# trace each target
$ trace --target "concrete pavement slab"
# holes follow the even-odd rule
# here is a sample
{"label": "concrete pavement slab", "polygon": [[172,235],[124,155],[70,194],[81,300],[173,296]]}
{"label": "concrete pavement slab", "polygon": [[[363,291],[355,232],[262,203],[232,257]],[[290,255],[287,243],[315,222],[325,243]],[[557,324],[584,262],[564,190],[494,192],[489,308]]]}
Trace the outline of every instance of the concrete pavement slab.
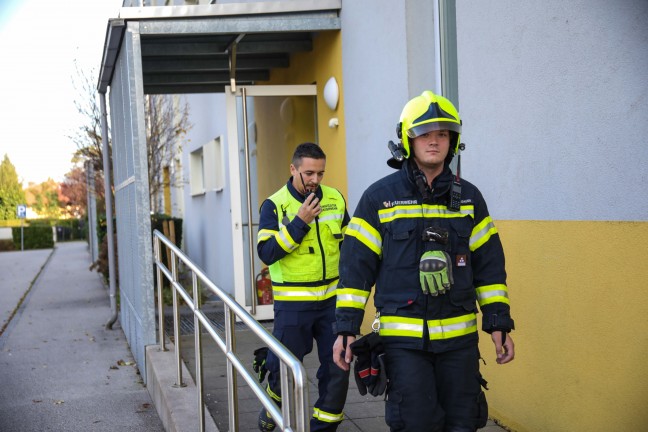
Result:
{"label": "concrete pavement slab", "polygon": [[0,252],[0,335],[7,325],[10,318],[16,310],[20,302],[43,267],[53,252],[53,249],[38,249],[40,250],[18,251],[8,251]]}
{"label": "concrete pavement slab", "polygon": [[[134,361],[119,322],[115,323],[112,330],[106,330],[105,325],[111,315],[108,293],[98,273],[89,271],[90,259],[85,242],[58,243],[58,244],[4,333],[0,337],[0,430],[13,432],[42,431],[135,431],[158,432],[164,429]],[[35,260],[31,270],[43,264],[43,256],[36,254],[15,261],[20,262],[29,258]],[[29,277],[26,277],[27,284],[22,287],[25,292],[29,286]]]}

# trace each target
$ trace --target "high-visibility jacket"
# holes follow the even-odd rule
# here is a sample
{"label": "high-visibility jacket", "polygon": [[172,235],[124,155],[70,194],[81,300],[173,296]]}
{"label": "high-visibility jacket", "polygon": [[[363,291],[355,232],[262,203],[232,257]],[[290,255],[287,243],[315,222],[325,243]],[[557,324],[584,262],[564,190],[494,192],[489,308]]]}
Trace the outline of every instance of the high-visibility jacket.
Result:
{"label": "high-visibility jacket", "polygon": [[257,249],[260,259],[269,266],[276,310],[310,310],[334,304],[336,294],[340,245],[343,239],[344,230],[350,219],[346,207],[345,201],[341,193],[335,189],[321,184],[316,193],[320,201],[321,213],[308,225],[296,215],[305,198],[294,189],[290,179],[287,184],[263,202],[261,207],[257,243]]}
{"label": "high-visibility jacket", "polygon": [[[488,332],[495,330],[511,331],[513,324],[510,313],[503,249],[497,231],[489,214],[485,201],[477,188],[466,180],[461,180],[461,206],[457,212],[448,208],[448,200],[453,174],[448,167],[433,181],[431,198],[425,202],[414,181],[410,163],[408,159],[399,171],[387,176],[370,186],[362,196],[347,229],[341,253],[339,281],[336,308],[336,330],[338,334],[358,334],[371,288],[375,285],[374,303],[380,316],[380,333],[385,343],[395,346],[441,352],[466,346],[477,342],[477,302],[484,316],[483,329]],[[454,281],[452,287],[444,294],[433,296],[423,293],[420,283],[419,263],[422,255],[429,250],[444,250],[451,256]],[[423,233],[426,227],[435,227],[448,231],[448,245],[423,240]]]}

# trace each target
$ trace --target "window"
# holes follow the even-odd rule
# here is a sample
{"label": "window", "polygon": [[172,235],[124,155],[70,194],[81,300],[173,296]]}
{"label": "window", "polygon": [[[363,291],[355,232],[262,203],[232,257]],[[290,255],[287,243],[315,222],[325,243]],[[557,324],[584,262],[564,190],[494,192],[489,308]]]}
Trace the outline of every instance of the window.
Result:
{"label": "window", "polygon": [[202,147],[190,153],[190,185],[191,195],[205,194],[204,173],[203,149]]}
{"label": "window", "polygon": [[196,150],[190,153],[190,186],[192,195],[196,195],[203,194],[208,191],[222,191],[224,187],[224,161],[222,141],[221,137],[218,137]]}

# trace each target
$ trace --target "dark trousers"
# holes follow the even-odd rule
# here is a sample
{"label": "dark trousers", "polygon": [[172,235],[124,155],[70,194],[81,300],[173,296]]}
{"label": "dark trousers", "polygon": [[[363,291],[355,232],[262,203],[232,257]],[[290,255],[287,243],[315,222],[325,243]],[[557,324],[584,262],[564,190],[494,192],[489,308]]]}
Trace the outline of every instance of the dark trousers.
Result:
{"label": "dark trousers", "polygon": [[[321,310],[301,311],[275,311],[275,317],[273,335],[301,361],[313,348],[313,341],[317,342],[317,347],[320,366],[317,372],[319,398],[314,404],[315,412],[310,424],[310,431],[335,431],[340,423],[341,417],[347,394],[349,373],[342,370],[333,363],[332,347],[337,336],[333,334],[332,324],[335,320],[335,306]],[[267,366],[269,371],[268,380],[270,389],[276,396],[281,396],[280,371],[280,361],[270,350],[267,360]],[[330,418],[330,414],[340,417],[339,421]]]}
{"label": "dark trousers", "polygon": [[473,432],[487,423],[487,407],[485,397],[481,389],[481,376],[479,372],[479,360],[480,356],[477,345],[466,348],[437,354],[419,350],[392,348],[386,347],[386,365],[389,384],[385,409],[385,420],[391,431],[434,432]]}

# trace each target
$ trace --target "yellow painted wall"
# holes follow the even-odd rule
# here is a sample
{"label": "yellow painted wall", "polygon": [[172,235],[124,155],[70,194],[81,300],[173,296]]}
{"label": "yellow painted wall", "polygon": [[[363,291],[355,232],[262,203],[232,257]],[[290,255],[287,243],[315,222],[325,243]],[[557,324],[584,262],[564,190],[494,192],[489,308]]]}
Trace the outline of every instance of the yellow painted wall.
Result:
{"label": "yellow painted wall", "polygon": [[[511,363],[499,366],[495,361],[494,347],[489,335],[480,331],[480,351],[487,364],[481,366],[482,373],[489,384],[487,395],[490,415],[512,431],[523,432],[573,432],[648,431],[648,284],[648,222],[495,221],[506,253],[509,292],[516,329],[512,334],[516,345],[516,359]],[[375,310],[371,302],[366,311],[363,332],[367,333]]]}
{"label": "yellow painted wall", "polygon": [[[648,431],[648,294],[648,222],[585,222],[497,221],[507,260],[508,282],[513,315],[517,328],[513,333],[516,349],[516,359],[508,365],[496,365],[493,344],[487,334],[481,337],[481,353],[488,364],[481,369],[491,390],[487,392],[491,414],[515,431],[569,432],[620,431]],[[519,424],[510,419],[520,419]]]}
{"label": "yellow painted wall", "polygon": [[[321,32],[315,35],[313,42],[313,50],[306,53],[298,53],[291,56],[289,68],[273,70],[270,81],[258,84],[274,85],[317,84],[317,106],[318,116],[317,120],[319,143],[327,156],[326,170],[323,183],[338,189],[347,197],[346,152],[344,121],[344,94],[341,59],[342,53],[340,32]],[[336,78],[340,91],[340,97],[336,111],[331,111],[324,102],[323,95],[324,85],[331,76]],[[263,177],[262,169],[283,169],[286,174],[285,179],[289,177],[289,166],[293,148],[285,155],[286,161],[277,165],[265,164],[259,164],[259,178]],[[331,117],[337,117],[339,121],[339,127],[333,129],[328,126]],[[298,103],[295,107],[296,116],[301,113]]]}
{"label": "yellow painted wall", "polygon": [[283,186],[290,175],[289,168],[291,157],[296,147],[299,143],[316,140],[316,127],[315,122],[316,102],[312,96],[297,96],[281,97],[257,97],[254,101],[254,110],[256,130],[257,172],[258,206],[266,198]]}

